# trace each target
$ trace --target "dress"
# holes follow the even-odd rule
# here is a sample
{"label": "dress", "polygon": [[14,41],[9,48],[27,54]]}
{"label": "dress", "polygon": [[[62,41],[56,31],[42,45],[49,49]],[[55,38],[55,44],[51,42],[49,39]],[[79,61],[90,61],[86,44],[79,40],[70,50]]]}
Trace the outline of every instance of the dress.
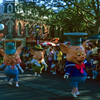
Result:
{"label": "dress", "polygon": [[57,53],[58,59],[58,61],[61,61],[62,59],[63,54],[62,51],[59,51],[58,55]]}
{"label": "dress", "polygon": [[65,75],[69,75],[69,78],[66,78],[70,85],[74,87],[78,87],[78,85],[85,82],[87,76],[87,72],[86,74],[84,63],[80,66],[83,66],[78,69],[77,66],[76,68],[77,64],[70,62],[66,61],[66,65],[64,71],[65,71]]}

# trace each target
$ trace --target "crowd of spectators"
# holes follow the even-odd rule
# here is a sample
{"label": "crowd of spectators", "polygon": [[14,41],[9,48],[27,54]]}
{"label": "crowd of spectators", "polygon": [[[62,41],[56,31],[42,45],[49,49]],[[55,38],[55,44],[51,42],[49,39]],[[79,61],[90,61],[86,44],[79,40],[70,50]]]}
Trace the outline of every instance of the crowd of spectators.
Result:
{"label": "crowd of spectators", "polygon": [[100,80],[100,51],[99,47],[96,43],[92,43],[88,45],[89,46],[85,48],[87,48],[86,51],[87,56],[86,59],[87,60],[86,69],[88,76],[87,78],[95,79],[96,80]]}
{"label": "crowd of spectators", "polygon": [[[47,65],[48,66],[44,68],[44,71],[51,72],[49,73],[56,74],[64,74],[64,69],[66,62],[66,54],[62,53],[62,51],[61,51],[59,46],[45,46],[42,48],[46,49],[44,57],[44,59]],[[88,74],[87,78],[91,79],[95,79],[100,80],[100,50],[96,43],[90,43],[86,48],[86,55],[87,55],[85,60],[87,61],[86,65],[85,69],[86,67],[87,76]],[[26,47],[23,47],[22,51],[20,55],[22,61],[21,64],[20,64],[23,69],[32,70],[31,63],[31,59],[32,61],[33,57],[30,52],[30,49]]]}
{"label": "crowd of spectators", "polygon": [[[56,73],[60,74],[64,74],[64,68],[66,60],[66,56],[65,58],[66,55],[62,53],[59,46],[53,46],[55,47],[51,46],[46,46],[42,48],[46,49],[44,57],[45,62],[47,63],[48,67],[43,70],[46,71],[47,71],[53,74],[58,74]],[[33,57],[30,52],[30,49],[25,49],[25,46],[22,50],[21,54],[20,55],[22,62],[21,63],[21,67],[24,69],[32,70],[31,63],[31,61]]]}

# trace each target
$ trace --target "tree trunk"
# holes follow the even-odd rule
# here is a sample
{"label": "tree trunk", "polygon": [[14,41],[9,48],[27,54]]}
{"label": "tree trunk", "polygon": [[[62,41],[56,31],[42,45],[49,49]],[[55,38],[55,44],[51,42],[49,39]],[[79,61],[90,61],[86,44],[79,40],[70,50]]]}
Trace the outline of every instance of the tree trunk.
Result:
{"label": "tree trunk", "polygon": [[100,20],[99,18],[96,22],[95,28],[94,31],[94,35],[100,34]]}

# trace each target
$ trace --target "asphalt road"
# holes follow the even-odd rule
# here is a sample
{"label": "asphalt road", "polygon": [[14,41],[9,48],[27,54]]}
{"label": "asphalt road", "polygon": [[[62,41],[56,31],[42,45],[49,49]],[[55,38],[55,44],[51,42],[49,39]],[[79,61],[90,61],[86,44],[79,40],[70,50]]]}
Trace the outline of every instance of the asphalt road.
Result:
{"label": "asphalt road", "polygon": [[42,77],[34,77],[32,72],[30,71],[25,71],[25,73],[21,74],[20,72],[19,77],[19,83],[20,87],[18,88],[15,87],[15,84],[12,85],[14,86],[9,86],[6,80],[6,76],[4,75],[3,71],[0,71],[0,100],[100,100],[100,81],[93,80],[91,79],[87,79],[86,82],[79,87],[79,90],[81,94],[81,96],[79,96],[76,98],[72,97],[71,93],[72,87],[69,85],[65,79],[63,79],[63,75],[58,74],[54,75],[49,72],[44,72],[42,73]]}

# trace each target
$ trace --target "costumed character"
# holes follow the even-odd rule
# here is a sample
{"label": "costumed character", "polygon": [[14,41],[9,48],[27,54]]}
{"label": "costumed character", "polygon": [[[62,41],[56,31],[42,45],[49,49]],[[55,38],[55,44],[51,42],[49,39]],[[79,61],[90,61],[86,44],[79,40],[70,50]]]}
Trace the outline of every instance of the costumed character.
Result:
{"label": "costumed character", "polygon": [[34,49],[30,49],[31,54],[33,55],[33,59],[31,60],[31,64],[34,74],[34,76],[42,77],[41,76],[40,74],[41,74],[44,67],[47,67],[47,65],[44,60],[44,54],[46,50],[42,50],[44,49],[40,46],[42,45],[36,45],[32,48]]}
{"label": "costumed character", "polygon": [[7,42],[6,45],[6,50],[4,51],[5,50],[0,50],[1,55],[4,56],[3,59],[3,63],[4,64],[0,65],[0,68],[5,68],[4,71],[4,72],[7,76],[7,80],[9,85],[13,85],[13,84],[11,81],[12,77],[14,82],[15,80],[16,86],[17,87],[19,87],[18,80],[19,69],[18,71],[19,68],[23,74],[24,70],[20,67],[21,60],[19,55],[21,52],[21,47],[23,46],[20,46],[16,51],[15,46],[16,45],[12,42]]}
{"label": "costumed character", "polygon": [[78,88],[79,84],[83,83],[84,82],[85,82],[87,75],[86,71],[85,70],[85,63],[84,63],[86,56],[85,50],[86,42],[90,41],[89,40],[85,41],[81,46],[81,38],[79,37],[87,35],[87,33],[64,33],[71,38],[70,39],[71,46],[69,46],[69,47],[63,44],[60,44],[60,48],[62,52],[67,54],[66,59],[66,65],[64,71],[65,71],[64,78],[67,79],[68,83],[73,87],[71,94],[74,96],[72,97],[78,97],[76,96],[80,95],[80,91],[79,93]]}

